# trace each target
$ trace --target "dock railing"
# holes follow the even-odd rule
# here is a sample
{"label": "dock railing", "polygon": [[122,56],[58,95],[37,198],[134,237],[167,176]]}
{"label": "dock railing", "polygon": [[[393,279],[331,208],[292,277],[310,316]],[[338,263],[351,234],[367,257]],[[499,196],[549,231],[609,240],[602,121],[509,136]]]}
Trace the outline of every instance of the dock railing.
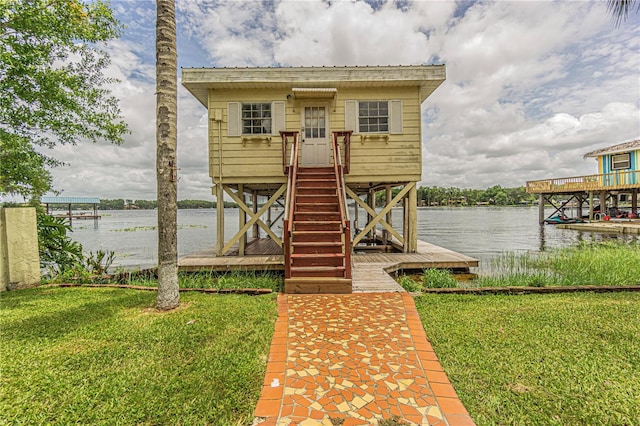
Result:
{"label": "dock railing", "polygon": [[589,191],[614,190],[640,188],[640,170],[624,170],[611,173],[561,178],[546,179],[542,180],[530,181],[526,182],[526,191],[529,193],[565,193]]}

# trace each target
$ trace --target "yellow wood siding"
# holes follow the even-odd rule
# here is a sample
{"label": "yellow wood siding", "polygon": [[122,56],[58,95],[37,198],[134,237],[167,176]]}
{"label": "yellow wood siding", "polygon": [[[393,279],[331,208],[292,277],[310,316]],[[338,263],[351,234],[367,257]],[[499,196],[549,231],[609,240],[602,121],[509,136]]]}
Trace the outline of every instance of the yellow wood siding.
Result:
{"label": "yellow wood siding", "polygon": [[[402,100],[403,134],[388,134],[388,140],[367,138],[363,142],[359,134],[353,134],[351,144],[351,172],[346,178],[346,183],[379,182],[400,182],[419,181],[421,177],[421,120],[419,91],[417,87],[338,89],[335,100],[309,99],[308,103],[328,103],[330,132],[345,130],[345,100],[367,101],[392,100]],[[299,132],[301,125],[300,109],[308,100],[287,100],[291,90],[272,90],[209,90],[209,153],[210,175],[216,183],[220,176],[220,145],[219,134],[222,138],[222,175],[224,183],[274,183],[287,181],[282,170],[282,146],[280,137],[275,135],[264,135],[265,140],[245,140],[241,137],[227,137],[228,112],[227,108],[228,102],[264,102],[285,101],[286,130]],[[214,120],[216,112],[222,111],[222,122]],[[266,141],[270,136],[271,142]]]}

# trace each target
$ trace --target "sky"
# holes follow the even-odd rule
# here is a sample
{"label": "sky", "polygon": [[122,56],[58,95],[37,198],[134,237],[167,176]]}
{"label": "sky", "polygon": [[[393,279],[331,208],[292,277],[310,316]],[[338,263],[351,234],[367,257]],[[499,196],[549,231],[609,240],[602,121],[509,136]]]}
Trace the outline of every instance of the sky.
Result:
{"label": "sky", "polygon": [[[483,189],[495,185],[512,187],[524,185],[527,180],[595,174],[598,168],[593,158],[582,159],[586,152],[640,137],[640,14],[634,13],[617,29],[607,13],[605,1],[510,1],[476,2],[384,0],[354,1],[284,1],[176,0],[179,67],[243,67],[446,64],[447,79],[422,105],[423,175],[419,185]],[[155,153],[155,2],[142,0],[111,0],[117,18],[126,26],[122,37],[101,47],[112,56],[106,74],[121,81],[111,86],[131,131],[123,145],[80,143],[76,146],[58,146],[50,154],[68,164],[53,170],[54,186],[62,195],[151,200],[156,198]],[[185,88],[178,86],[178,199],[213,200],[207,161],[206,110]]]}

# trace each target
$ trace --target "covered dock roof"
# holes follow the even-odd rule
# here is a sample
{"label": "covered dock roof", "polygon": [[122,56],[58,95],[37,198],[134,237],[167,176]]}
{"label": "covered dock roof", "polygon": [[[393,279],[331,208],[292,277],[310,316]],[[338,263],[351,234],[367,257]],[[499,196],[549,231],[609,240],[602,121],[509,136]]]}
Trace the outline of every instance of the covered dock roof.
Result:
{"label": "covered dock roof", "polygon": [[48,204],[100,204],[100,199],[96,197],[62,197],[46,196],[41,198],[41,203]]}

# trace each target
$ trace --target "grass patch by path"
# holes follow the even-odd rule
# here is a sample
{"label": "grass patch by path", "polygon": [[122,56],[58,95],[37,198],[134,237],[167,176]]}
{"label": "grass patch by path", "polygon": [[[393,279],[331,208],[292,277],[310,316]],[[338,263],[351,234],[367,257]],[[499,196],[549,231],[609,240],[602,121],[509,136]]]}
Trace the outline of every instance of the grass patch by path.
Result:
{"label": "grass patch by path", "polygon": [[217,296],[190,293],[181,295],[181,307],[172,312],[159,313],[154,310],[155,293],[116,289],[42,288],[4,293],[0,301],[0,400],[1,424],[215,424],[226,425],[249,424],[260,393],[277,310],[275,295],[255,297],[231,295]]}
{"label": "grass patch by path", "polygon": [[[178,279],[180,288],[202,288],[225,289],[252,288],[268,288],[275,292],[282,291],[284,282],[281,275],[274,273],[266,272],[262,273],[258,272],[243,272],[233,271],[228,273],[210,272],[179,272]],[[124,281],[125,284],[157,287],[157,279],[146,277],[134,277]]]}
{"label": "grass patch by path", "polygon": [[478,425],[511,424],[580,425],[591,424],[614,425],[640,425],[640,293],[597,293],[512,296],[426,295],[416,297],[415,301],[427,334],[461,399]]}
{"label": "grass patch by path", "polygon": [[[284,281],[282,275],[275,272],[257,272],[253,271],[245,272],[238,271],[224,272],[213,272],[204,271],[200,272],[180,272],[178,276],[179,288],[229,289],[258,288],[270,289],[275,292],[283,291]],[[97,276],[91,274],[85,270],[80,270],[57,276],[48,281],[52,283],[92,283],[96,284],[113,283],[152,287],[157,287],[158,284],[153,272],[145,271],[135,271],[127,273],[120,273],[115,275]]]}

